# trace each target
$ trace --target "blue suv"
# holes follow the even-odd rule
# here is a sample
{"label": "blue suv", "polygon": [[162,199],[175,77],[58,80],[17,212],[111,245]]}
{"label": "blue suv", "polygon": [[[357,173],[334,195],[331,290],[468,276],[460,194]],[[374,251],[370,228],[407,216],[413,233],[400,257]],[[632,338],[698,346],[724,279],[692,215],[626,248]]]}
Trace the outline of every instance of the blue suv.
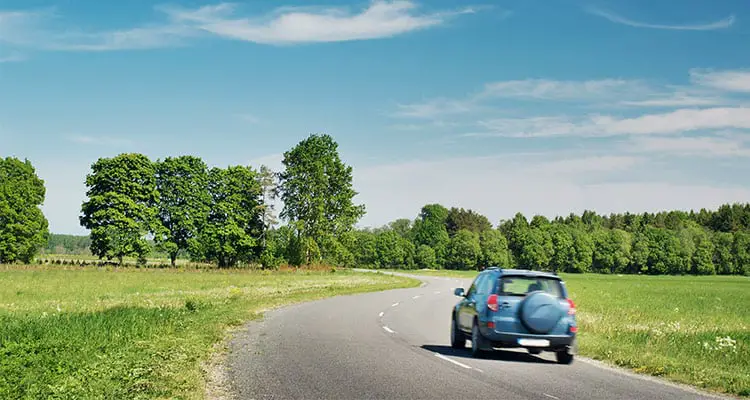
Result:
{"label": "blue suv", "polygon": [[454,294],[463,298],[455,305],[452,312],[451,333],[451,344],[453,348],[465,348],[467,339],[471,341],[471,354],[475,357],[481,356],[484,351],[490,351],[496,348],[525,348],[532,354],[538,354],[544,351],[555,352],[558,363],[565,364],[572,363],[576,348],[577,323],[575,317],[576,309],[572,300],[568,298],[566,286],[560,277],[553,274],[535,271],[508,269],[501,269],[492,267],[480,272],[466,293],[463,288],[456,288]]}

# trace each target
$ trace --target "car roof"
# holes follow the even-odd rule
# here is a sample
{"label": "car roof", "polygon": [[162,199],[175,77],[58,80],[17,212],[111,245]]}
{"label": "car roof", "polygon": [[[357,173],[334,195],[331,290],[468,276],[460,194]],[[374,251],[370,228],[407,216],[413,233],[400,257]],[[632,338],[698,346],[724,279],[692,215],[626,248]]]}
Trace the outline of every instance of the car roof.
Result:
{"label": "car roof", "polygon": [[547,272],[521,269],[503,269],[496,267],[492,267],[485,270],[486,271],[498,271],[502,275],[508,275],[536,277],[543,277],[561,280],[559,276],[555,274]]}

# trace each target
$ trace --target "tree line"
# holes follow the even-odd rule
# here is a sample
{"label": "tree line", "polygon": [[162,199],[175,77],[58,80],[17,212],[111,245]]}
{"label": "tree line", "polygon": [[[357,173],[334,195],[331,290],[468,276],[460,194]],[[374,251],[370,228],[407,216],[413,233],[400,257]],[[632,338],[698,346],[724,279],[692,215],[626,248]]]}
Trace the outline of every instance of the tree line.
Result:
{"label": "tree line", "polygon": [[[322,263],[345,267],[478,269],[495,266],[566,272],[673,274],[750,274],[750,204],[726,204],[713,211],[668,211],[656,213],[599,215],[591,211],[548,219],[537,214],[529,219],[520,213],[493,226],[487,217],[475,211],[436,204],[424,205],[414,219],[399,219],[376,229],[355,229],[366,208],[353,202],[357,193],[352,186],[352,168],[341,161],[337,143],[328,135],[311,135],[283,154],[283,171],[274,172],[263,166],[257,169],[250,166],[209,167],[201,158],[190,155],[153,160],[142,154],[130,153],[97,160],[86,177],[87,198],[81,206],[80,223],[91,232],[88,237],[50,236],[40,206],[44,200],[44,184],[28,161],[7,158],[0,163],[0,262],[30,262],[41,247],[71,251],[84,245],[98,258],[119,261],[132,256],[144,264],[147,255],[164,254],[174,263],[179,256],[224,267],[255,264],[270,269],[282,264],[303,265]],[[284,203],[278,215],[273,206],[277,198]]]}
{"label": "tree line", "polygon": [[585,211],[580,215],[572,214],[550,220],[538,214],[529,219],[520,213],[494,227],[486,217],[476,212],[459,208],[447,208],[439,204],[429,204],[422,208],[415,220],[399,219],[381,228],[354,231],[343,237],[345,251],[333,262],[379,268],[438,268],[470,270],[493,266],[575,273],[591,272],[627,274],[750,274],[750,204],[725,204],[715,211],[701,210],[697,212],[672,211],[655,213],[599,215],[592,211]]}

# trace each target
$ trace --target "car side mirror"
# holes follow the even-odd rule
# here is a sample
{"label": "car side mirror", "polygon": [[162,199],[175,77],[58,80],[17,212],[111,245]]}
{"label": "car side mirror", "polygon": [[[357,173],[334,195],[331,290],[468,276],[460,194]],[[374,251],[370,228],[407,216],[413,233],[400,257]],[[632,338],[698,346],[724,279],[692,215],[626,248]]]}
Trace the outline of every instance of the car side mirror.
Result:
{"label": "car side mirror", "polygon": [[454,295],[456,296],[463,297],[465,296],[465,293],[464,288],[456,288],[454,291]]}

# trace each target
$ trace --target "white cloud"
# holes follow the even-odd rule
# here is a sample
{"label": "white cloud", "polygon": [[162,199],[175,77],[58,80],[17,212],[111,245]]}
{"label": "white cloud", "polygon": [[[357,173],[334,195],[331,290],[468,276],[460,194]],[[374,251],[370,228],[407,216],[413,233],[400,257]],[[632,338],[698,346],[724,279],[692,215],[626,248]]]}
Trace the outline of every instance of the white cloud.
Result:
{"label": "white cloud", "polygon": [[723,19],[711,22],[703,23],[695,23],[674,25],[649,23],[637,21],[623,17],[608,11],[596,8],[589,8],[585,11],[604,18],[612,22],[634,27],[658,29],[673,30],[685,30],[702,31],[724,29],[731,27],[736,20],[734,14]]}
{"label": "white cloud", "polygon": [[474,109],[474,105],[471,101],[453,100],[441,98],[437,98],[422,103],[402,104],[397,105],[398,110],[392,116],[401,117],[405,117],[426,119],[430,119],[453,114],[460,114],[469,112]]}
{"label": "white cloud", "polygon": [[673,134],[701,130],[732,129],[750,129],[750,108],[738,107],[734,108],[680,109],[668,113],[648,114],[631,118],[622,118],[605,115],[592,115],[576,118],[560,116],[517,118],[499,118],[483,120],[477,123],[487,131],[467,133],[462,136],[469,137],[530,137],[575,136],[600,137],[624,135],[642,135]]}
{"label": "white cloud", "polygon": [[697,84],[717,89],[733,92],[750,92],[750,70],[731,70],[717,71],[697,69],[690,70],[691,81]]}
{"label": "white cloud", "polygon": [[526,79],[495,82],[487,84],[479,97],[493,97],[526,98],[545,100],[567,100],[590,99],[605,97],[611,97],[616,94],[631,95],[651,91],[643,82],[633,80],[615,79],[609,79],[578,81],[567,81],[543,79]]}
{"label": "white cloud", "polygon": [[195,36],[199,33],[187,26],[170,22],[117,30],[85,32],[75,28],[64,28],[57,30],[51,29],[52,24],[61,18],[50,8],[41,10],[27,11],[0,12],[0,41],[19,47],[25,47],[46,50],[73,51],[101,51],[147,49],[180,45],[185,37]]}
{"label": "white cloud", "polygon": [[488,216],[494,224],[502,218],[510,218],[519,211],[527,215],[540,214],[552,217],[590,209],[603,213],[628,211],[637,212],[678,209],[716,208],[724,202],[745,201],[750,197],[750,189],[696,185],[682,185],[660,181],[656,172],[651,179],[639,178],[630,182],[612,182],[604,184],[591,184],[593,177],[602,182],[612,172],[625,172],[634,177],[628,169],[641,164],[639,157],[609,156],[571,158],[546,161],[550,154],[540,157],[525,156],[500,157],[450,158],[437,161],[418,161],[354,169],[355,187],[360,193],[357,200],[368,205],[368,212],[361,223],[362,226],[378,226],[400,217],[414,218],[423,204],[436,203],[474,209]]}
{"label": "white cloud", "polygon": [[133,143],[130,139],[120,138],[101,136],[90,136],[77,135],[66,138],[75,143],[87,145],[93,145],[112,146],[116,147],[132,145]]}
{"label": "white cloud", "polygon": [[621,101],[620,104],[628,106],[641,107],[681,107],[704,106],[718,105],[728,102],[720,97],[712,96],[698,96],[679,92],[666,96],[652,96],[651,98],[640,100],[631,100]]}
{"label": "white cloud", "polygon": [[70,51],[102,51],[148,49],[184,45],[189,38],[213,36],[273,45],[319,42],[330,42],[386,38],[438,26],[458,15],[476,12],[477,8],[466,8],[459,10],[427,12],[418,12],[418,6],[410,0],[374,0],[365,8],[356,12],[344,7],[280,7],[265,15],[251,17],[239,15],[237,5],[228,3],[204,6],[194,9],[177,8],[172,6],[160,6],[155,8],[166,18],[162,21],[134,27],[103,31],[84,31],[69,27],[52,28],[60,19],[52,9],[0,12],[0,43],[6,43],[16,46],[47,50]]}
{"label": "white cloud", "polygon": [[622,134],[659,134],[676,133],[708,129],[750,129],[750,108],[743,107],[725,108],[689,109],[680,109],[668,113],[644,115],[639,117],[619,119],[607,116],[600,116],[591,118],[594,127],[605,134],[613,135]]}
{"label": "white cloud", "polygon": [[22,54],[18,53],[11,53],[7,55],[0,55],[0,64],[5,63],[9,63],[25,61],[27,57]]}
{"label": "white cloud", "polygon": [[630,144],[631,151],[695,157],[750,157],[750,147],[746,147],[741,140],[717,137],[645,137],[641,136],[632,138]]}
{"label": "white cloud", "polygon": [[411,1],[401,0],[390,1],[373,0],[366,9],[356,12],[341,7],[321,8],[297,8],[289,7],[281,8],[262,18],[247,18],[235,16],[235,6],[227,4],[212,6],[206,6],[193,10],[166,9],[174,20],[190,24],[199,29],[224,37],[240,40],[266,44],[287,44],[313,42],[333,42],[384,38],[433,27],[442,24],[449,18],[456,15],[476,12],[471,8],[455,11],[445,11],[429,13],[416,13],[417,5]]}

